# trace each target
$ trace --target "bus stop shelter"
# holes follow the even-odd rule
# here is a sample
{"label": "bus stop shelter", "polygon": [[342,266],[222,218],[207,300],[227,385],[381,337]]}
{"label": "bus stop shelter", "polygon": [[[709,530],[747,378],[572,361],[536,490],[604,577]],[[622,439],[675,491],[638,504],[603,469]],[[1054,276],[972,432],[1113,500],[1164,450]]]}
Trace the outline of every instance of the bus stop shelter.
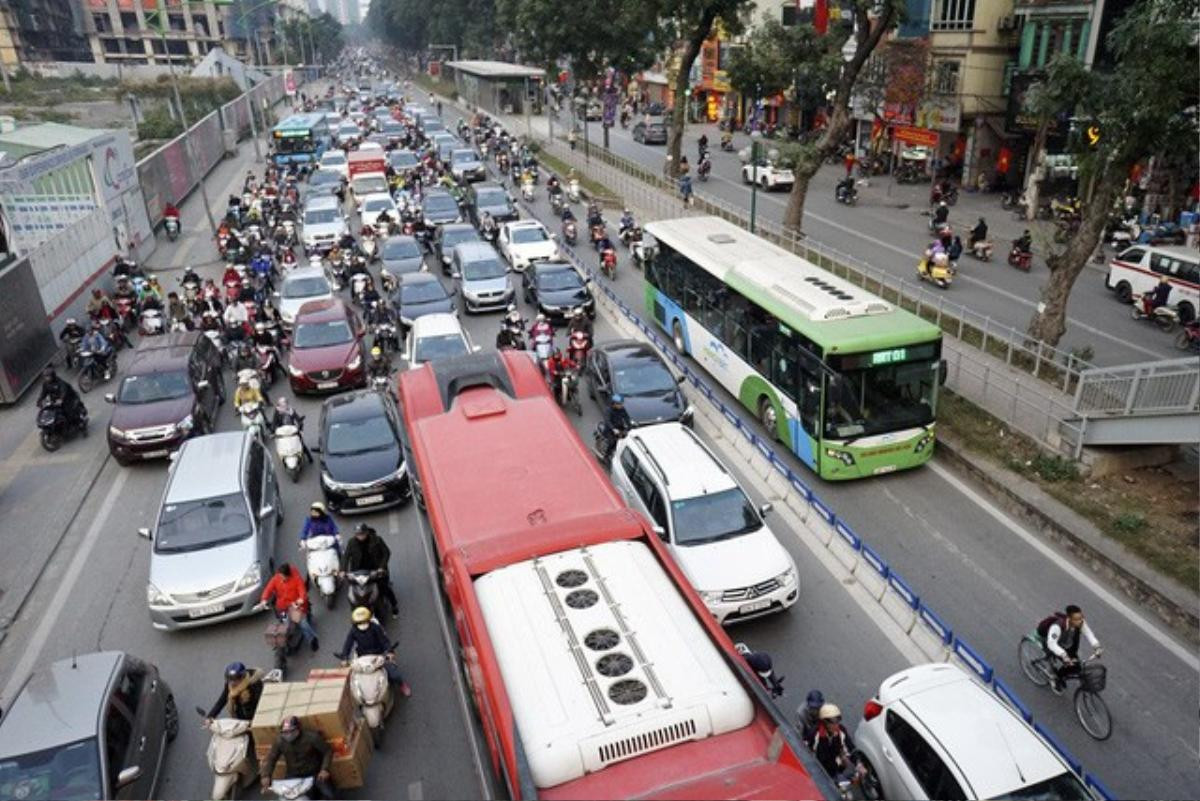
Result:
{"label": "bus stop shelter", "polygon": [[[541,93],[540,83],[544,80],[545,73],[543,69],[505,62],[481,60],[460,60],[446,62],[444,66],[453,70],[456,89],[459,95],[472,107],[494,114],[521,114],[526,111],[525,104],[534,103]],[[528,111],[537,113],[538,109],[531,106]]]}

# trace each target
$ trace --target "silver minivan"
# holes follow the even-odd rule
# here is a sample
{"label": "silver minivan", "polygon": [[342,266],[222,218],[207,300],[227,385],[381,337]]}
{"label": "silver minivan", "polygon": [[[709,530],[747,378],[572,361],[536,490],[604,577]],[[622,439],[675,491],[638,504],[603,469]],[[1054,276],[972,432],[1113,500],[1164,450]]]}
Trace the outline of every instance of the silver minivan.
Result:
{"label": "silver minivan", "polygon": [[485,242],[465,242],[454,247],[451,259],[451,275],[458,283],[462,300],[464,312],[474,312],[492,309],[502,309],[512,302],[515,294],[510,275],[511,270],[491,245]]}
{"label": "silver minivan", "polygon": [[139,529],[139,534],[152,541],[147,598],[152,625],[157,629],[172,630],[205,625],[251,614],[272,571],[274,548],[283,509],[273,462],[257,429],[217,433],[185,441],[170,466],[162,503],[153,527]]}

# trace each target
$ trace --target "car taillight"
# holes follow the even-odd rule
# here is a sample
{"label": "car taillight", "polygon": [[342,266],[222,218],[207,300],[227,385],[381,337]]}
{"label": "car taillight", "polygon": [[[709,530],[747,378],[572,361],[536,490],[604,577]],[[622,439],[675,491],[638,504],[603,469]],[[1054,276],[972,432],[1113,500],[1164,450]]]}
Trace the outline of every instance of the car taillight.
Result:
{"label": "car taillight", "polygon": [[875,718],[883,711],[883,707],[878,701],[871,699],[864,705],[863,717],[864,721],[869,721]]}

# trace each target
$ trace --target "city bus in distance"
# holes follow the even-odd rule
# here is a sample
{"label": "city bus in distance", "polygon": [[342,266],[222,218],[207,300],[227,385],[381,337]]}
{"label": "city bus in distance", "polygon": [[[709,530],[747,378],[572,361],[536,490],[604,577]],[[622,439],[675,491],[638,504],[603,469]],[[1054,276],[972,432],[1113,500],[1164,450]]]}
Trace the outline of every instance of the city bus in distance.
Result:
{"label": "city bus in distance", "polygon": [[304,113],[289,116],[277,124],[272,131],[273,159],[276,165],[281,166],[294,163],[315,163],[328,147],[330,133],[324,113]]}
{"label": "city bus in distance", "polygon": [[778,440],[822,478],[836,480],[859,478],[918,466],[932,457],[938,388],[944,375],[940,328],[716,216],[654,221],[645,226],[657,243],[645,275],[645,312],[670,335],[679,352],[689,355],[757,417],[769,437]]}
{"label": "city bus in distance", "polygon": [[503,350],[432,362],[399,377],[407,468],[426,513],[444,592],[458,637],[463,669],[489,751],[491,768],[512,799],[671,799],[836,798],[838,792],[703,604],[644,517],[627,506],[550,395],[536,365],[525,354]]}

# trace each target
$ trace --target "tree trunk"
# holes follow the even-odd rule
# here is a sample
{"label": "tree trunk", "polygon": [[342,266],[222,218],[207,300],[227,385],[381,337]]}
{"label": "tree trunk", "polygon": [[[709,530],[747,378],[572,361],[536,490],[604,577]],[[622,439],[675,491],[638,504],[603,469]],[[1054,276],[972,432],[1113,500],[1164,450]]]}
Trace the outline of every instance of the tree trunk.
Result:
{"label": "tree trunk", "polygon": [[1027,204],[1024,218],[1029,221],[1035,220],[1039,203],[1039,183],[1038,176],[1044,156],[1045,145],[1048,134],[1050,120],[1047,116],[1041,120],[1036,131],[1032,149],[1033,154],[1026,179],[1025,197]]}
{"label": "tree trunk", "polygon": [[848,107],[836,106],[824,132],[814,145],[801,147],[793,169],[794,183],[790,192],[783,219],[783,227],[801,234],[804,209],[809,184],[828,156],[835,152],[853,121]]}
{"label": "tree trunk", "polygon": [[669,168],[671,177],[678,177],[688,98],[688,81],[691,68],[711,30],[716,17],[716,9],[710,6],[704,10],[688,37],[681,57],[673,88],[674,106],[672,110],[672,120],[667,147]]}
{"label": "tree trunk", "polygon": [[1056,346],[1066,330],[1067,303],[1074,284],[1098,245],[1111,208],[1123,182],[1123,176],[1128,173],[1129,164],[1119,166],[1110,164],[1099,180],[1091,203],[1086,206],[1080,228],[1063,253],[1050,256],[1047,260],[1051,272],[1049,280],[1041,289],[1041,302],[1030,321],[1027,331],[1032,339]]}

